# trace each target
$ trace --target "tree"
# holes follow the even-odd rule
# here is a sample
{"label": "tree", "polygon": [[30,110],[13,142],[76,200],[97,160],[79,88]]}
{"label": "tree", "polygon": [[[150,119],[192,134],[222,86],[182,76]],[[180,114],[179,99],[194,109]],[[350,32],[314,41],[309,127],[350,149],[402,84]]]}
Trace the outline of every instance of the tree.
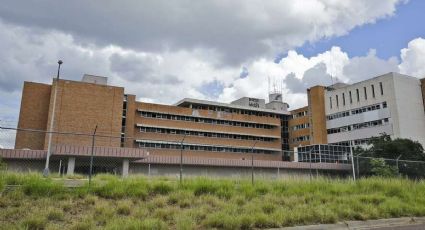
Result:
{"label": "tree", "polygon": [[[425,161],[425,155],[423,147],[419,142],[408,139],[398,138],[392,140],[389,135],[384,134],[378,137],[373,137],[368,143],[368,148],[355,148],[355,155],[361,154],[361,156],[378,158],[393,159],[393,161],[386,161],[386,165],[396,166],[396,160],[394,159],[416,161]],[[398,170],[402,176],[403,175],[413,178],[425,178],[425,163],[404,162],[402,161],[398,165]],[[359,159],[359,166],[362,177],[363,176],[373,175],[372,168],[379,165],[376,164],[372,165],[372,161],[369,159]]]}
{"label": "tree", "polygon": [[371,167],[371,171],[372,175],[376,176],[387,177],[395,177],[398,175],[398,171],[396,167],[395,166],[391,166],[386,163],[384,159],[380,158],[376,159],[372,159],[370,162]]}
{"label": "tree", "polygon": [[0,156],[0,171],[6,170],[6,162],[5,164]]}

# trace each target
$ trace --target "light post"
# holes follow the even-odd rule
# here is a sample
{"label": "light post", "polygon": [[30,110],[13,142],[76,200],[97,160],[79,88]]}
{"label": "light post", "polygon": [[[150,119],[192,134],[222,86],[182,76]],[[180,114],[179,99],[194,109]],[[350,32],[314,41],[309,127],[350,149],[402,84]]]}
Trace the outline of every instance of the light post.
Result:
{"label": "light post", "polygon": [[186,133],[185,133],[180,143],[181,148],[180,155],[180,184],[182,183],[182,179],[183,163],[183,143],[186,137]]}
{"label": "light post", "polygon": [[53,103],[52,108],[52,112],[50,124],[48,139],[48,146],[46,159],[45,168],[43,171],[43,176],[47,177],[49,174],[49,163],[51,152],[51,148],[52,134],[54,126],[55,110],[57,93],[59,85],[60,68],[64,61],[60,60],[58,62],[58,67],[56,79],[56,84],[54,92]]}
{"label": "light post", "polygon": [[253,151],[256,144],[257,144],[258,140],[256,140],[251,148],[251,172],[252,186],[254,183],[254,151]]}

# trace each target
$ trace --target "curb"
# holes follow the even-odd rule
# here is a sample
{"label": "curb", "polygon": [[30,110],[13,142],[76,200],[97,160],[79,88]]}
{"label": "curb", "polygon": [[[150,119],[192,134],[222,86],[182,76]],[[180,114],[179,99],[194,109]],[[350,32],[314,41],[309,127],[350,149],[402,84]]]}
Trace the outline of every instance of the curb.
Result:
{"label": "curb", "polygon": [[408,226],[421,225],[425,225],[425,217],[404,217],[402,218],[396,218],[384,219],[361,221],[347,221],[341,222],[334,224],[324,224],[314,225],[300,226],[280,228],[278,229],[287,230],[362,230],[369,229],[388,228],[395,227]]}

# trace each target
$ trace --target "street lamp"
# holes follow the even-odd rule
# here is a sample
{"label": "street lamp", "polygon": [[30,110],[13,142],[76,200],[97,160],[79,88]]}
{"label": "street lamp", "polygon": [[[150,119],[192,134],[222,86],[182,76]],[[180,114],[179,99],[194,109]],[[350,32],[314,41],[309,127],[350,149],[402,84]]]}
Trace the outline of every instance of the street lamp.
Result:
{"label": "street lamp", "polygon": [[52,134],[54,125],[55,111],[56,102],[57,92],[59,85],[60,68],[64,61],[60,60],[58,62],[58,67],[56,79],[56,83],[53,100],[52,110],[52,114],[50,124],[48,140],[48,146],[46,159],[45,168],[43,171],[43,176],[47,177],[49,174],[49,163],[51,152],[51,148]]}
{"label": "street lamp", "polygon": [[182,182],[182,178],[183,164],[183,143],[186,137],[186,133],[185,133],[180,143],[181,148],[180,155],[180,183]]}
{"label": "street lamp", "polygon": [[254,184],[254,151],[253,153],[254,148],[258,141],[259,140],[256,140],[251,148],[251,172],[252,176],[251,174],[252,178],[251,178],[252,180],[252,184]]}

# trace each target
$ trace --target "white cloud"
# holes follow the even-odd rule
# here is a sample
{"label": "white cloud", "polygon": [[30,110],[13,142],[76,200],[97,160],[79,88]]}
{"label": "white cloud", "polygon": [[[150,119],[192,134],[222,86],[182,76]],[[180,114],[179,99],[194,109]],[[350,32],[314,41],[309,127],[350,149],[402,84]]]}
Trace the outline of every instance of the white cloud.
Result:
{"label": "white cloud", "polygon": [[286,51],[302,44],[307,41],[314,42],[320,39],[345,34],[355,27],[393,15],[400,0],[388,0],[374,1],[366,0],[346,1],[324,0],[289,0],[285,1],[277,0],[253,0],[248,2],[244,0],[222,1],[211,0],[197,1],[184,0],[172,2],[166,1],[138,1],[134,0],[112,1],[93,0],[88,3],[84,1],[65,1],[47,0],[43,1],[29,0],[24,2],[12,0],[4,0],[0,6],[0,18],[8,22],[29,27],[61,31],[71,34],[80,41],[96,43],[102,46],[111,44],[128,49],[146,52],[161,53],[167,51],[203,49],[212,49],[222,57],[218,61],[223,65],[239,65],[243,62],[262,56]]}
{"label": "white cloud", "polygon": [[406,74],[418,77],[423,78],[425,77],[425,38],[416,38],[409,42],[407,48],[401,49],[401,62],[399,66],[400,72]]}

